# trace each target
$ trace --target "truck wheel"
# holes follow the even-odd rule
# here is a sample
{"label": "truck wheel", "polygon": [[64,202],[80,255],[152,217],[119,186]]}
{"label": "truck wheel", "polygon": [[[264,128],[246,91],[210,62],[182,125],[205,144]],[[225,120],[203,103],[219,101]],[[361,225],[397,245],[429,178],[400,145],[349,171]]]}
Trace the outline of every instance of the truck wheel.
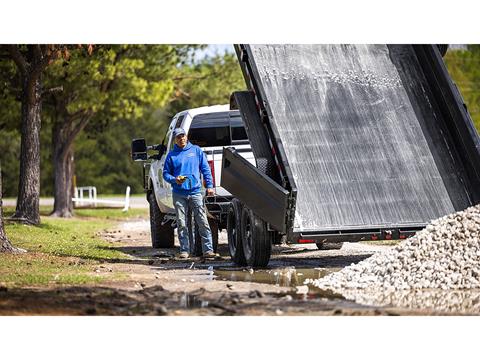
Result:
{"label": "truck wheel", "polygon": [[343,242],[329,243],[331,242],[327,242],[323,243],[316,243],[318,249],[321,250],[339,250],[342,248],[343,244]]}
{"label": "truck wheel", "polygon": [[[192,248],[192,241],[190,244],[192,250],[193,248],[193,253],[191,249],[191,251],[194,256],[202,256],[203,252],[202,247],[202,243],[200,234],[198,228],[198,227],[195,223],[195,237]],[[218,225],[215,219],[208,218],[209,225],[211,230],[212,236],[213,251],[216,253],[217,252],[218,244]]]}
{"label": "truck wheel", "polygon": [[156,201],[155,196],[153,192],[149,192],[147,198],[149,203],[150,213],[151,236],[153,248],[170,248],[174,247],[174,231],[169,222],[168,222],[163,225],[162,224],[165,214],[161,212]]}
{"label": "truck wheel", "polygon": [[247,265],[253,267],[267,267],[270,258],[272,245],[272,238],[268,233],[266,223],[253,213],[255,212],[245,206],[242,211],[241,222],[241,234],[244,253]]}
{"label": "truck wheel", "polygon": [[236,199],[233,199],[229,207],[227,215],[227,231],[229,252],[231,257],[235,264],[242,266],[246,266],[246,261],[244,253],[243,248],[241,233],[241,223],[242,207],[240,201]]}

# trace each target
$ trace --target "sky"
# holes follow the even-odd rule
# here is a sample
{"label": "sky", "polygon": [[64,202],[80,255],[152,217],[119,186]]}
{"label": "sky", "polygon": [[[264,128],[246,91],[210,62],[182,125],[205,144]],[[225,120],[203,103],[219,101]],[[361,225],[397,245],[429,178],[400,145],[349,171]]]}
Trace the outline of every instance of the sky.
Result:
{"label": "sky", "polygon": [[234,51],[233,44],[209,44],[207,48],[203,50],[196,53],[196,60],[198,60],[202,59],[207,56],[212,56],[216,54],[224,54],[225,52],[234,53]]}

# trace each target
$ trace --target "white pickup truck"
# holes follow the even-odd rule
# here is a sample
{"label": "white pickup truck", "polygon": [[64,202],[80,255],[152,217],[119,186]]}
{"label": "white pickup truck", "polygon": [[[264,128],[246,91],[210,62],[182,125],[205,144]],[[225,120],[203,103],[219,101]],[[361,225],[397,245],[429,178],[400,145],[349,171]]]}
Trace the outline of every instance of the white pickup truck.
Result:
{"label": "white pickup truck", "polygon": [[[174,145],[173,130],[180,127],[186,131],[190,142],[200,147],[205,153],[214,179],[215,195],[205,198],[209,222],[211,227],[215,251],[218,241],[218,232],[226,228],[228,209],[233,196],[220,185],[223,147],[233,147],[243,157],[255,166],[255,161],[245,130],[243,122],[238,110],[230,110],[229,105],[216,105],[186,110],[176,114],[171,121],[161,144],[147,147],[144,139],[133,139],[132,144],[132,157],[134,161],[144,161],[144,186],[150,206],[150,214],[152,245],[155,248],[164,248],[173,247],[174,243],[175,211],[173,205],[171,185],[164,181],[162,174],[165,158]],[[200,237],[190,234],[191,250],[194,255],[201,255],[201,243],[194,240]],[[147,156],[147,150],[159,151],[157,155]]]}

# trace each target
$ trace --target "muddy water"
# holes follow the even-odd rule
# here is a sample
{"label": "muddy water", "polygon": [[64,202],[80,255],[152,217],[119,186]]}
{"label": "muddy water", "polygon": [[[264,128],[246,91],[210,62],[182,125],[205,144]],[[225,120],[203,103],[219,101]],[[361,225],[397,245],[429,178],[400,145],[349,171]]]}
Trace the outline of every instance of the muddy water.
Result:
{"label": "muddy water", "polygon": [[[355,291],[344,291],[342,295],[326,290],[322,290],[316,287],[304,285],[304,279],[318,279],[341,269],[339,268],[304,268],[286,267],[267,270],[235,269],[221,268],[213,271],[213,280],[234,281],[271,284],[281,287],[290,287],[292,290],[279,296],[288,295],[295,299],[318,301],[320,299],[340,301],[344,307],[353,306],[347,301],[352,301],[356,304],[381,308],[386,307],[391,307],[415,310],[422,310],[427,313],[432,312],[459,314],[480,314],[480,291],[436,291],[427,289],[421,290],[388,293],[378,292],[371,293],[359,290]],[[202,306],[195,302],[195,307]]]}
{"label": "muddy water", "polygon": [[341,269],[333,268],[326,269],[320,268],[304,268],[287,267],[267,270],[255,270],[251,269],[233,270],[225,268],[221,268],[213,270],[214,280],[250,282],[257,283],[271,284],[283,287],[291,287],[293,292],[300,294],[313,294],[331,297],[333,296],[331,292],[326,292],[314,287],[304,285],[305,279],[318,279]]}
{"label": "muddy water", "polygon": [[183,308],[203,308],[208,307],[209,303],[208,301],[204,300],[203,300],[199,297],[195,295],[187,293],[185,293],[180,296],[179,302],[179,306]]}

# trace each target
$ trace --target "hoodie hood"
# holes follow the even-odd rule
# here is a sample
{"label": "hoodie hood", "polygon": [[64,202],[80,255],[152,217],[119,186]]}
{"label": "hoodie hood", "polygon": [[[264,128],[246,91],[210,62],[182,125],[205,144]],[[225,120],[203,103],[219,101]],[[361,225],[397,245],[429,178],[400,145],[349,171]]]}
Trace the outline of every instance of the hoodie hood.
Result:
{"label": "hoodie hood", "polygon": [[174,148],[172,149],[176,152],[179,152],[189,150],[192,146],[192,144],[188,141],[184,148],[179,147],[177,144],[174,144]]}

